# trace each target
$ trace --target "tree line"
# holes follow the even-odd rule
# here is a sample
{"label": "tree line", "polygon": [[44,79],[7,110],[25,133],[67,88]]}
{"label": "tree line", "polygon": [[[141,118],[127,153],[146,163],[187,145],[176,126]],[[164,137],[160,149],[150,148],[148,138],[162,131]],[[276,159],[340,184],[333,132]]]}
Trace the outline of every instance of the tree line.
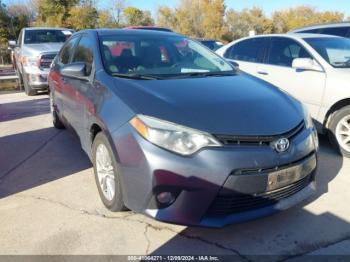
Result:
{"label": "tree line", "polygon": [[97,0],[26,0],[5,6],[0,0],[0,45],[4,47],[9,39],[17,39],[20,29],[27,26],[44,26],[67,27],[77,30],[88,28],[120,28],[132,25],[157,25],[167,27],[179,33],[193,37],[218,39],[226,42],[246,36],[253,30],[258,34],[275,33],[283,33],[298,27],[314,24],[349,21],[349,17],[345,18],[344,13],[332,11],[319,11],[316,7],[300,6],[281,10],[277,10],[268,16],[261,7],[247,8],[240,11],[233,8],[227,8],[224,0],[179,0],[175,7],[163,6],[158,6],[153,17],[149,10],[143,10],[129,5],[127,0],[111,0],[103,1],[104,5],[96,3]]}

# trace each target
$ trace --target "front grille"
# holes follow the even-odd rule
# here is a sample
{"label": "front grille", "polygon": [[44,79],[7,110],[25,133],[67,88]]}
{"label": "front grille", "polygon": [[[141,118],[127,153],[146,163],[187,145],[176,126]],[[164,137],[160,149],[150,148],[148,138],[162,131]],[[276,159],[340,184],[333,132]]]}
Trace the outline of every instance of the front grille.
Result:
{"label": "front grille", "polygon": [[294,183],[282,188],[275,190],[258,194],[250,195],[246,194],[236,193],[228,195],[218,195],[210,207],[208,211],[208,215],[216,216],[225,215],[247,211],[264,207],[275,204],[280,200],[288,197],[296,193],[306,187],[310,183],[311,179],[311,175],[309,175]]}
{"label": "front grille", "polygon": [[305,125],[303,120],[296,127],[289,131],[285,133],[279,135],[267,136],[247,136],[225,135],[214,135],[222,144],[227,145],[245,145],[264,146],[268,145],[272,142],[282,137],[286,138],[291,139],[297,135],[303,130]]}
{"label": "front grille", "polygon": [[41,55],[40,60],[40,67],[43,68],[50,68],[50,66],[52,62],[56,55],[56,53],[52,53],[50,54],[45,54]]}

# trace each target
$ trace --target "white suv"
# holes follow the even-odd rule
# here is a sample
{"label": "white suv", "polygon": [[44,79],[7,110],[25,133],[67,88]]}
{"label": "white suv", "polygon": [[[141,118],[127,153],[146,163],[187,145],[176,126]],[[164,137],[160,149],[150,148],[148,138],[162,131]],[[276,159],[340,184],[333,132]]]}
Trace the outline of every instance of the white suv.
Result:
{"label": "white suv", "polygon": [[215,52],[238,65],[240,70],[264,80],[282,89],[303,102],[308,108],[318,127],[319,132],[327,133],[333,145],[335,145],[344,156],[350,157],[350,39],[334,36],[315,34],[302,34],[262,35],[240,39],[222,47]]}

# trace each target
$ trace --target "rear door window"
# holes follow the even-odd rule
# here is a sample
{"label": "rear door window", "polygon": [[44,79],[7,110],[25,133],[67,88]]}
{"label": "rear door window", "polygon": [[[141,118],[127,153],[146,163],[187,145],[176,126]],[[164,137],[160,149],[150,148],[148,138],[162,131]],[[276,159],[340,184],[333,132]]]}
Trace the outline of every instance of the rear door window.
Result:
{"label": "rear door window", "polygon": [[235,60],[242,61],[257,63],[261,63],[263,62],[265,51],[267,41],[268,43],[268,38],[258,37],[260,38],[254,38],[241,41],[234,45],[225,53],[224,57],[227,58]]}
{"label": "rear door window", "polygon": [[295,41],[291,39],[279,37],[271,38],[270,46],[267,59],[267,64],[282,66],[291,67],[292,63],[295,58],[312,58],[305,48]]}

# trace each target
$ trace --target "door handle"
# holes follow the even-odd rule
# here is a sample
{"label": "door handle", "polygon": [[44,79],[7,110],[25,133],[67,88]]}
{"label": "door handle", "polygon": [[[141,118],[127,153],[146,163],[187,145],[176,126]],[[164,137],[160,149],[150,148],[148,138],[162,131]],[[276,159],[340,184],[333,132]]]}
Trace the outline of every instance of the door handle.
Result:
{"label": "door handle", "polygon": [[268,72],[263,70],[260,70],[256,72],[259,74],[264,75],[268,75]]}

